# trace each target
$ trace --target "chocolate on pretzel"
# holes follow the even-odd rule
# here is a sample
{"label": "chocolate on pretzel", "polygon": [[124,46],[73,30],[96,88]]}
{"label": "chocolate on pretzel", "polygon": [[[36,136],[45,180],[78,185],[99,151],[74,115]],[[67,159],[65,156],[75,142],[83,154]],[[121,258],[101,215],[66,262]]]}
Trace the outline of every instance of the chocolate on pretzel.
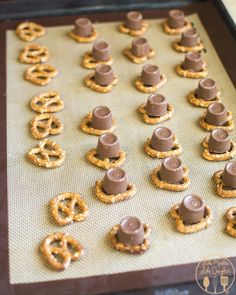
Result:
{"label": "chocolate on pretzel", "polygon": [[128,34],[134,37],[136,36],[140,36],[145,32],[148,27],[148,22],[144,21],[141,13],[136,11],[131,11],[126,14],[126,21],[118,26],[118,30],[122,33]]}
{"label": "chocolate on pretzel", "polygon": [[225,215],[227,220],[226,232],[231,236],[234,237],[236,237],[236,206],[232,207],[227,210]]}
{"label": "chocolate on pretzel", "polygon": [[173,47],[176,51],[184,53],[189,52],[198,52],[204,49],[204,45],[201,41],[197,32],[195,29],[189,29],[183,33],[181,39],[176,41],[173,43]]}
{"label": "chocolate on pretzel", "polygon": [[87,18],[79,18],[75,20],[75,25],[74,29],[69,32],[70,37],[74,39],[76,42],[81,43],[89,43],[94,41],[98,36],[98,34],[94,28],[91,21]]}
{"label": "chocolate on pretzel", "polygon": [[185,16],[183,11],[174,9],[176,10],[170,10],[168,15],[168,19],[164,21],[163,25],[163,29],[166,34],[173,35],[180,34],[192,28],[192,26],[191,22],[185,19]]}

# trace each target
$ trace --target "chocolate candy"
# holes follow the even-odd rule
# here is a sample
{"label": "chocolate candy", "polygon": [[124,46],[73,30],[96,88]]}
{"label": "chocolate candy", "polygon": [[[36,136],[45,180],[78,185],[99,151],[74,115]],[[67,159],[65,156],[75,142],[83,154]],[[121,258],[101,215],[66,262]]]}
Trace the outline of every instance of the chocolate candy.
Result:
{"label": "chocolate candy", "polygon": [[114,78],[114,74],[111,66],[103,64],[101,64],[97,66],[95,70],[95,74],[94,79],[96,84],[103,86],[106,86],[112,83]]}
{"label": "chocolate candy", "polygon": [[87,18],[78,18],[77,20],[76,18],[74,32],[77,35],[84,37],[88,37],[92,35],[93,31],[93,27],[91,21]]}
{"label": "chocolate candy", "polygon": [[102,134],[98,139],[97,149],[96,150],[99,157],[104,158],[116,158],[119,156],[120,148],[119,142],[117,137],[115,134],[111,133],[104,133],[106,134]]}
{"label": "chocolate candy", "polygon": [[92,113],[91,126],[92,127],[96,129],[103,130],[105,130],[110,129],[112,126],[112,114],[109,108],[105,106],[99,106],[95,108],[94,109]]}
{"label": "chocolate candy", "polygon": [[183,177],[183,167],[182,162],[179,157],[171,156],[166,158],[162,161],[162,163],[159,171],[159,175],[160,179],[166,182],[171,183],[177,183],[181,181]]}
{"label": "chocolate candy", "polygon": [[107,61],[110,57],[110,48],[108,43],[104,41],[98,41],[93,44],[92,54],[93,58],[97,61]]}
{"label": "chocolate candy", "polygon": [[222,175],[222,181],[224,184],[224,185],[234,189],[236,188],[236,160],[230,160],[226,165],[224,171]]}
{"label": "chocolate candy", "polygon": [[205,121],[209,124],[213,125],[218,126],[225,124],[227,121],[227,112],[225,107],[222,103],[218,102],[214,102],[208,106],[207,111],[205,118]]}
{"label": "chocolate candy", "polygon": [[141,38],[137,38],[132,41],[131,53],[135,56],[139,57],[143,57],[148,55],[150,49],[149,46],[148,42],[146,38],[140,37]]}
{"label": "chocolate candy", "polygon": [[125,25],[126,27],[132,30],[140,30],[142,27],[142,21],[143,19],[142,14],[136,11],[131,11],[126,14],[126,18]]}
{"label": "chocolate candy", "polygon": [[157,127],[154,131],[152,136],[150,144],[152,148],[158,151],[167,151],[171,150],[174,145],[174,136],[172,132],[169,128],[165,127]]}
{"label": "chocolate candy", "polygon": [[160,71],[157,65],[148,64],[143,66],[141,75],[141,79],[144,85],[148,86],[152,86],[156,85],[160,82],[161,78]]}
{"label": "chocolate candy", "polygon": [[196,30],[194,29],[190,29],[188,30],[182,34],[182,37],[180,43],[183,46],[190,47],[194,47],[198,45],[199,41],[199,36]]}
{"label": "chocolate candy", "polygon": [[224,153],[230,150],[231,146],[231,141],[229,137],[229,135],[227,131],[222,129],[214,129],[213,131],[212,129],[208,142],[208,146],[210,151],[214,153]]}
{"label": "chocolate candy", "polygon": [[205,100],[211,100],[217,97],[217,91],[216,82],[212,79],[208,78],[204,78],[200,80],[198,86],[196,93],[196,96]]}
{"label": "chocolate candy", "polygon": [[185,55],[185,59],[182,65],[183,69],[191,71],[201,71],[203,68],[204,62],[202,58],[200,53],[196,52],[190,52]]}
{"label": "chocolate candy", "polygon": [[109,195],[115,195],[120,194],[126,192],[128,185],[128,181],[127,174],[123,169],[116,167],[114,168],[110,168],[110,169],[106,171],[105,176],[102,182],[102,189]]}
{"label": "chocolate candy", "polygon": [[199,196],[192,194],[185,196],[178,210],[178,212],[180,216],[185,224],[195,224],[201,221],[201,220],[204,216],[205,206],[205,201]]}
{"label": "chocolate candy", "polygon": [[185,24],[185,16],[183,11],[179,10],[173,10],[169,11],[169,16],[167,21],[170,28],[175,28],[173,29],[182,28]]}
{"label": "chocolate candy", "polygon": [[145,237],[144,230],[144,226],[142,222],[136,217],[134,217],[128,216],[121,221],[117,234],[118,241],[127,245],[134,246],[135,246],[139,245],[143,243]]}
{"label": "chocolate candy", "polygon": [[164,115],[167,111],[168,105],[166,100],[164,96],[160,94],[151,94],[148,98],[145,108],[146,111],[148,115],[156,117]]}

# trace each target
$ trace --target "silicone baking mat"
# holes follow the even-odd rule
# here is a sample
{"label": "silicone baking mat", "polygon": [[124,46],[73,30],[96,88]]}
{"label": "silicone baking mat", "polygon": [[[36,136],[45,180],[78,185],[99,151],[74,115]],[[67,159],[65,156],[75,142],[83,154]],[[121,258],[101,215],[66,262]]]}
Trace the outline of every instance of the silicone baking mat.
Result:
{"label": "silicone baking mat", "polygon": [[[14,31],[7,31],[7,141],[8,163],[8,197],[10,280],[12,284],[76,278],[141,270],[200,261],[204,257],[217,253],[227,256],[235,256],[235,241],[224,233],[225,222],[222,216],[228,207],[235,205],[235,200],[224,200],[214,194],[214,184],[211,179],[214,172],[224,167],[225,163],[214,163],[204,160],[201,156],[202,151],[201,142],[206,134],[198,125],[198,119],[204,109],[191,106],[186,100],[186,94],[197,86],[199,81],[178,77],[174,70],[175,65],[183,60],[184,55],[176,52],[171,48],[171,42],[176,38],[164,34],[161,26],[162,20],[149,20],[150,27],[144,35],[156,51],[155,57],[148,62],[159,65],[161,72],[166,74],[168,82],[159,92],[165,95],[169,102],[173,104],[175,111],[174,118],[160,125],[172,128],[183,148],[182,160],[190,169],[191,185],[187,191],[178,193],[163,191],[155,188],[150,179],[151,171],[161,162],[147,156],[143,151],[143,145],[146,138],[150,137],[155,127],[144,124],[136,109],[140,103],[145,102],[148,96],[136,90],[133,83],[135,78],[141,71],[142,65],[133,64],[122,55],[122,50],[131,43],[132,37],[117,32],[117,23],[100,23],[95,25],[100,35],[99,39],[110,42],[114,62],[113,69],[120,79],[118,84],[109,95],[94,92],[84,86],[83,79],[90,71],[82,68],[81,59],[84,52],[91,49],[91,44],[78,44],[68,37],[68,33],[72,26],[47,27],[47,35],[39,39],[36,43],[46,45],[52,54],[48,63],[58,67],[59,74],[50,85],[42,88],[23,80],[23,73],[27,66],[17,62],[17,56],[25,44],[15,36]],[[103,204],[94,196],[94,182],[103,177],[105,171],[92,166],[86,161],[85,153],[96,146],[97,137],[83,133],[79,128],[81,121],[85,115],[97,105],[108,105],[119,123],[115,132],[119,138],[121,147],[127,154],[127,160],[123,168],[127,171],[130,181],[137,186],[137,195],[130,200],[112,205]],[[60,92],[65,103],[65,109],[58,114],[65,126],[62,134],[52,138],[67,152],[66,161],[61,167],[51,170],[39,168],[27,161],[25,155],[32,148],[37,145],[37,141],[29,133],[29,123],[35,114],[28,105],[32,97],[47,90],[56,90]],[[107,233],[111,227],[127,215],[136,215],[153,228],[150,240],[151,246],[148,252],[140,256],[134,256],[118,252],[112,249],[107,238]],[[214,213],[214,222],[209,228],[193,235],[182,235],[176,231],[174,222],[169,215],[170,208],[181,201],[187,193],[195,193],[204,197]],[[55,272],[46,266],[39,252],[39,244],[47,234],[59,231],[69,233],[81,242],[85,249],[85,254],[79,262],[74,262],[65,272]],[[91,213],[86,221],[61,228],[54,223],[49,214],[48,205],[51,198],[63,191],[78,191],[88,203]],[[228,109],[236,114],[235,90],[208,37],[197,15],[188,16],[194,23],[207,49],[207,53],[203,54],[207,64],[209,76],[215,79],[222,93],[222,100]],[[234,131],[231,136],[235,138]]]}

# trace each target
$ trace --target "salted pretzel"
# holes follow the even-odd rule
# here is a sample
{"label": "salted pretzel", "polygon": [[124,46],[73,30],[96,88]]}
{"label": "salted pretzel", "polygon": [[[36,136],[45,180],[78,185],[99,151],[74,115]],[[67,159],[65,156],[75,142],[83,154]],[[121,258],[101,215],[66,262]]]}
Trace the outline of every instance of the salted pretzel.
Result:
{"label": "salted pretzel", "polygon": [[89,75],[85,77],[84,82],[87,87],[97,92],[103,93],[107,93],[111,91],[113,87],[114,86],[116,85],[118,81],[118,77],[115,75],[112,83],[106,86],[102,86],[100,85],[95,83],[94,78],[95,73],[90,73]]}
{"label": "salted pretzel", "polygon": [[29,42],[33,41],[39,37],[43,36],[46,32],[44,27],[40,25],[33,22],[24,22],[20,24],[19,24],[16,29],[16,34],[21,40]]}
{"label": "salted pretzel", "polygon": [[227,210],[225,215],[227,220],[226,232],[230,235],[234,237],[236,237],[236,207],[234,207],[236,206],[232,207]]}
{"label": "salted pretzel", "polygon": [[47,113],[43,113],[45,114],[40,114],[35,116],[33,120],[31,122],[31,132],[34,137],[38,139],[43,139],[47,137],[49,135],[56,135],[61,133],[63,129],[63,125],[61,121],[55,115]]}
{"label": "salted pretzel", "polygon": [[203,50],[204,49],[204,45],[200,40],[196,46],[192,46],[190,47],[184,46],[180,44],[180,40],[176,40],[178,41],[173,42],[173,48],[178,52],[184,53],[191,52],[199,52]]}
{"label": "salted pretzel", "polygon": [[187,98],[190,102],[192,104],[196,106],[198,106],[206,108],[212,103],[217,102],[221,102],[220,96],[220,92],[217,92],[217,96],[214,99],[210,100],[206,100],[202,98],[198,98],[196,95],[196,90],[194,90],[190,92],[187,96]]}
{"label": "salted pretzel", "polygon": [[29,81],[37,85],[44,86],[50,83],[52,79],[58,75],[58,70],[54,67],[48,64],[36,64],[26,69],[24,74],[24,78]]}
{"label": "salted pretzel", "polygon": [[168,22],[166,19],[163,23],[163,29],[166,34],[173,35],[178,35],[183,33],[188,30],[192,28],[192,26],[191,22],[187,20],[185,21],[185,25],[183,27],[179,28],[173,28],[169,27]]}
{"label": "salted pretzel", "polygon": [[138,90],[144,93],[153,93],[158,91],[160,87],[162,87],[167,81],[167,79],[165,75],[163,74],[162,73],[161,78],[160,82],[156,85],[152,86],[146,86],[142,81],[140,75],[135,81],[135,85]]}
{"label": "salted pretzel", "polygon": [[189,225],[185,224],[178,212],[178,210],[180,206],[180,204],[179,204],[172,207],[170,212],[172,217],[175,219],[177,230],[181,233],[188,234],[198,232],[209,226],[212,222],[213,216],[212,211],[207,205],[205,208],[204,216],[201,220],[201,221],[195,224],[191,224]]}
{"label": "salted pretzel", "polygon": [[205,64],[202,69],[203,70],[196,72],[198,71],[192,71],[183,69],[181,64],[179,65],[177,65],[175,69],[177,74],[182,77],[186,78],[190,78],[197,79],[206,77],[208,74],[207,69],[206,71]]}
{"label": "salted pretzel", "polygon": [[88,215],[89,213],[89,209],[86,203],[79,194],[71,192],[65,192],[55,197],[50,201],[50,205],[51,213],[56,222],[61,226],[73,223],[73,221],[79,222],[84,220]]}
{"label": "salted pretzel", "polygon": [[18,59],[21,63],[32,64],[44,63],[45,62],[49,59],[50,55],[49,51],[46,46],[44,46],[36,44],[30,44],[26,46],[19,55]]}
{"label": "salted pretzel", "polygon": [[81,43],[90,43],[94,41],[98,36],[99,35],[94,29],[92,35],[87,37],[77,35],[77,33],[76,35],[72,29],[69,33],[70,37],[76,41],[76,42]]}
{"label": "salted pretzel", "polygon": [[83,57],[82,60],[82,64],[85,68],[90,69],[94,69],[100,64],[112,65],[113,63],[113,59],[110,57],[108,60],[104,61],[98,61],[94,59],[91,52],[86,52]]}
{"label": "salted pretzel", "polygon": [[232,118],[232,114],[229,110],[227,113],[227,122],[223,125],[218,126],[207,123],[205,119],[206,111],[200,118],[199,123],[202,128],[208,131],[210,131],[216,128],[221,129],[223,129],[229,132],[233,130],[234,126],[234,123]]}
{"label": "salted pretzel", "polygon": [[142,24],[142,26],[140,30],[134,30],[130,29],[127,27],[126,27],[124,23],[120,24],[118,27],[119,32],[123,33],[128,34],[134,37],[143,35],[146,30],[149,26],[148,22],[147,21],[143,21]]}
{"label": "salted pretzel", "polygon": [[146,56],[140,57],[133,55],[131,51],[131,46],[130,46],[126,48],[125,48],[123,52],[124,55],[130,60],[134,63],[138,64],[142,63],[151,58],[155,55],[155,50],[150,48],[148,54]]}
{"label": "salted pretzel", "polygon": [[42,93],[36,96],[32,99],[30,104],[32,109],[37,112],[40,113],[53,113],[61,111],[64,107],[64,103],[60,98],[60,94],[56,91],[50,91],[48,92]]}
{"label": "salted pretzel", "polygon": [[127,252],[133,254],[141,254],[148,250],[150,244],[148,238],[151,232],[151,228],[150,228],[149,224],[143,224],[144,228],[144,240],[142,244],[138,245],[129,245],[119,242],[117,238],[117,234],[119,229],[119,224],[114,226],[113,226],[108,235],[113,248],[114,248],[119,251],[123,252]]}
{"label": "salted pretzel", "polygon": [[41,141],[40,141],[37,147],[30,150],[27,155],[29,160],[35,165],[47,168],[52,168],[59,167],[64,162],[65,158],[65,151],[61,149],[61,147],[52,140],[50,139],[45,139]]}
{"label": "salted pretzel", "polygon": [[40,250],[43,254],[50,267],[58,271],[68,268],[71,262],[80,259],[83,254],[84,254],[84,250],[81,244],[71,236],[67,234],[62,233],[53,233],[47,236],[43,241],[40,247]]}
{"label": "salted pretzel", "polygon": [[213,178],[216,183],[216,191],[218,195],[224,198],[235,198],[236,196],[236,188],[232,188],[225,186],[223,182],[222,183],[222,178],[223,170],[219,170],[214,173]]}

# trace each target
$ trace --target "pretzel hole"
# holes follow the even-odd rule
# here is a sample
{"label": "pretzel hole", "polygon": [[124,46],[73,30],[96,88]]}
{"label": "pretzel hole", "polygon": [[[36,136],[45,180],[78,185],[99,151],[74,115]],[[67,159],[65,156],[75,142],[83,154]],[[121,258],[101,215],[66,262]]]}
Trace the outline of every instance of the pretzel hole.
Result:
{"label": "pretzel hole", "polygon": [[68,217],[68,215],[63,209],[59,208],[58,209],[58,213],[60,217],[60,218],[64,219]]}
{"label": "pretzel hole", "polygon": [[77,214],[82,214],[83,212],[82,208],[80,207],[78,203],[76,203],[74,207],[74,212],[77,216]]}
{"label": "pretzel hole", "polygon": [[38,132],[42,133],[43,132],[46,130],[42,127],[38,126],[37,127]]}
{"label": "pretzel hole", "polygon": [[60,245],[61,241],[62,240],[58,239],[56,240],[51,241],[50,246],[51,247],[59,247],[60,249],[61,245],[61,243]]}
{"label": "pretzel hole", "polygon": [[51,127],[53,129],[57,129],[59,126],[59,124],[57,124],[53,121],[52,120]]}
{"label": "pretzel hole", "polygon": [[74,256],[77,252],[78,251],[74,246],[72,243],[68,242],[67,245],[68,250],[71,254],[72,255]]}
{"label": "pretzel hole", "polygon": [[51,145],[45,144],[44,149],[48,150],[49,151],[53,151],[54,149],[55,148]]}
{"label": "pretzel hole", "polygon": [[31,48],[27,50],[30,52],[37,52],[39,50],[35,48]]}
{"label": "pretzel hole", "polygon": [[57,157],[56,155],[52,156],[50,154],[49,159],[50,157],[50,161],[57,161],[59,158],[59,154]]}
{"label": "pretzel hole", "polygon": [[[38,79],[44,80],[48,79],[48,77],[42,76],[37,76]],[[38,73],[39,73],[39,72],[38,71]]]}
{"label": "pretzel hole", "polygon": [[65,259],[62,254],[54,253],[52,253],[52,254],[55,260],[56,259],[59,263],[63,263]]}
{"label": "pretzel hole", "polygon": [[40,159],[44,160],[44,159],[43,155],[39,152],[40,153],[36,153],[35,156]]}

